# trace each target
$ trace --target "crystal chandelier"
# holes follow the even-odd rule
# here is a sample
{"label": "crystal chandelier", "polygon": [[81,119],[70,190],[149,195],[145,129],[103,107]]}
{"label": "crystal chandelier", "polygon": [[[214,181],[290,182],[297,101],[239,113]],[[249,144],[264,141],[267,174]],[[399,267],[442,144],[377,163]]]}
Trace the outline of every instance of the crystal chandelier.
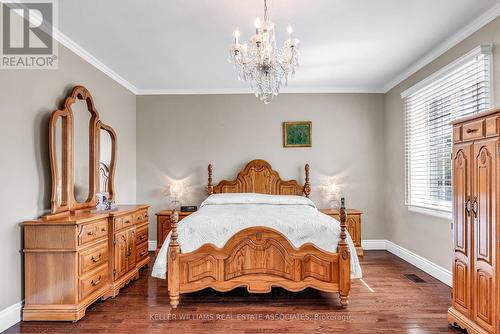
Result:
{"label": "crystal chandelier", "polygon": [[293,30],[291,26],[287,27],[288,38],[280,50],[276,46],[274,23],[268,19],[267,10],[267,1],[264,0],[264,20],[262,23],[258,17],[255,21],[255,34],[251,38],[249,44],[239,44],[240,32],[238,28],[234,31],[234,43],[230,48],[230,56],[229,61],[233,63],[238,75],[238,79],[249,82],[252,89],[257,97],[266,104],[270,103],[274,97],[278,95],[282,86],[286,86],[289,78],[295,74],[295,70],[298,65],[299,50],[298,50],[299,40],[293,37]]}

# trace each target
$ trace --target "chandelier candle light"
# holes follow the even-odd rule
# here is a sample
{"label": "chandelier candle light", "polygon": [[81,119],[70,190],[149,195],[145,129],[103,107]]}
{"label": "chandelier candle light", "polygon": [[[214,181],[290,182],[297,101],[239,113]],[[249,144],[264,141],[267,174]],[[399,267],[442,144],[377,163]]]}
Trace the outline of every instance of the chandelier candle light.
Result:
{"label": "chandelier candle light", "polygon": [[240,32],[238,28],[234,31],[234,43],[230,49],[230,56],[229,61],[233,63],[238,75],[238,79],[246,81],[250,83],[252,89],[257,97],[266,104],[270,103],[274,97],[278,95],[282,86],[286,86],[289,78],[295,74],[295,70],[298,65],[299,50],[298,50],[299,40],[293,37],[293,30],[291,26],[287,27],[288,38],[280,50],[276,46],[274,23],[268,19],[267,10],[267,1],[264,0],[264,19],[263,23],[258,17],[255,21],[256,34],[251,37],[249,44],[240,44],[239,40]]}

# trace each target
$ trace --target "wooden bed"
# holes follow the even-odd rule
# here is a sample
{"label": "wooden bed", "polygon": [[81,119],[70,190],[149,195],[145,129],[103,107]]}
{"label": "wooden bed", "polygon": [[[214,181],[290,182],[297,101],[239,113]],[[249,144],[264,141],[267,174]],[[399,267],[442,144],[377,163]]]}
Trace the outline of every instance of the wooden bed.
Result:
{"label": "wooden bed", "polygon": [[[340,304],[344,307],[348,305],[350,286],[350,257],[348,245],[346,241],[346,217],[343,199],[340,211],[341,233],[337,253],[333,253],[322,250],[309,242],[296,249],[285,236],[273,229],[260,226],[251,227],[236,233],[221,249],[211,244],[205,244],[193,252],[180,254],[177,229],[178,213],[174,212],[171,217],[172,232],[167,255],[168,271],[168,288],[170,303],[173,308],[178,307],[180,294],[193,292],[208,288],[212,288],[218,291],[228,291],[244,285],[250,293],[270,293],[272,286],[281,287],[290,291],[299,291],[309,287],[326,292],[340,293]],[[303,195],[308,197],[311,190],[309,182],[309,165],[305,165],[305,185],[301,186],[296,180],[283,181],[277,172],[273,170],[270,164],[263,160],[254,160],[249,162],[233,181],[222,181],[214,186],[212,182],[212,166],[208,165],[208,194],[221,193],[258,193],[280,195]]]}

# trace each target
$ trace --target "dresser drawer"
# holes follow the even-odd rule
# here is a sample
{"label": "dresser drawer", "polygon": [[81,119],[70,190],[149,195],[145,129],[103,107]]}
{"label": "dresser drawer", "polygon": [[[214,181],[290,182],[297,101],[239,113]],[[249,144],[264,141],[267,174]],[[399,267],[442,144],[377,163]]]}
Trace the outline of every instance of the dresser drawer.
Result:
{"label": "dresser drawer", "polygon": [[140,211],[134,215],[134,220],[136,224],[140,224],[140,223],[148,221],[149,215],[147,210],[144,210]]}
{"label": "dresser drawer", "polygon": [[91,248],[86,250],[79,253],[79,276],[87,273],[105,263],[107,263],[108,259],[108,246],[107,242],[103,242]]}
{"label": "dresser drawer", "polygon": [[137,255],[136,262],[139,262],[148,256],[148,243],[146,242],[143,243],[137,246]]}
{"label": "dresser drawer", "polygon": [[462,140],[465,140],[463,141],[484,137],[484,120],[478,120],[473,122],[465,123],[462,127]]}
{"label": "dresser drawer", "polygon": [[81,231],[78,237],[79,245],[83,245],[103,237],[107,237],[108,225],[107,220],[102,220],[97,222],[88,224],[82,226]]}
{"label": "dresser drawer", "polygon": [[148,239],[148,226],[146,225],[137,229],[136,238],[136,244],[140,244],[147,241]]}
{"label": "dresser drawer", "polygon": [[85,276],[79,279],[79,292],[80,300],[88,296],[94,292],[106,286],[108,282],[108,265],[103,265],[105,266],[100,267],[96,272]]}
{"label": "dresser drawer", "polygon": [[127,216],[123,216],[114,218],[114,231],[116,231],[132,226],[134,222],[133,215],[125,215]]}

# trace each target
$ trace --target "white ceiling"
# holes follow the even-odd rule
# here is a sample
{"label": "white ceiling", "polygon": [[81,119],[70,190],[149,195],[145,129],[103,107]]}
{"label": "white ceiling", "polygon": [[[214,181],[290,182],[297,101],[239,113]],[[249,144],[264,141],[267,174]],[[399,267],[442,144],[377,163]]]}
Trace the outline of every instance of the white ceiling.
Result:
{"label": "white ceiling", "polygon": [[[242,31],[242,40],[247,40],[253,31],[253,21],[256,16],[262,17],[263,0],[105,0],[59,0],[59,30],[80,48],[112,74],[116,74],[136,88],[138,93],[167,92],[237,92],[248,89],[247,85],[238,81],[231,64],[227,63],[228,47],[232,41],[232,32],[236,26]],[[464,28],[487,18],[493,7],[498,8],[500,0],[269,0],[269,17],[276,23],[278,44],[286,38],[286,25],[292,24],[297,38],[301,39],[301,65],[289,86],[290,91],[323,91],[384,92],[412,71],[410,67],[440,48],[451,47],[457,32],[467,33]]]}

